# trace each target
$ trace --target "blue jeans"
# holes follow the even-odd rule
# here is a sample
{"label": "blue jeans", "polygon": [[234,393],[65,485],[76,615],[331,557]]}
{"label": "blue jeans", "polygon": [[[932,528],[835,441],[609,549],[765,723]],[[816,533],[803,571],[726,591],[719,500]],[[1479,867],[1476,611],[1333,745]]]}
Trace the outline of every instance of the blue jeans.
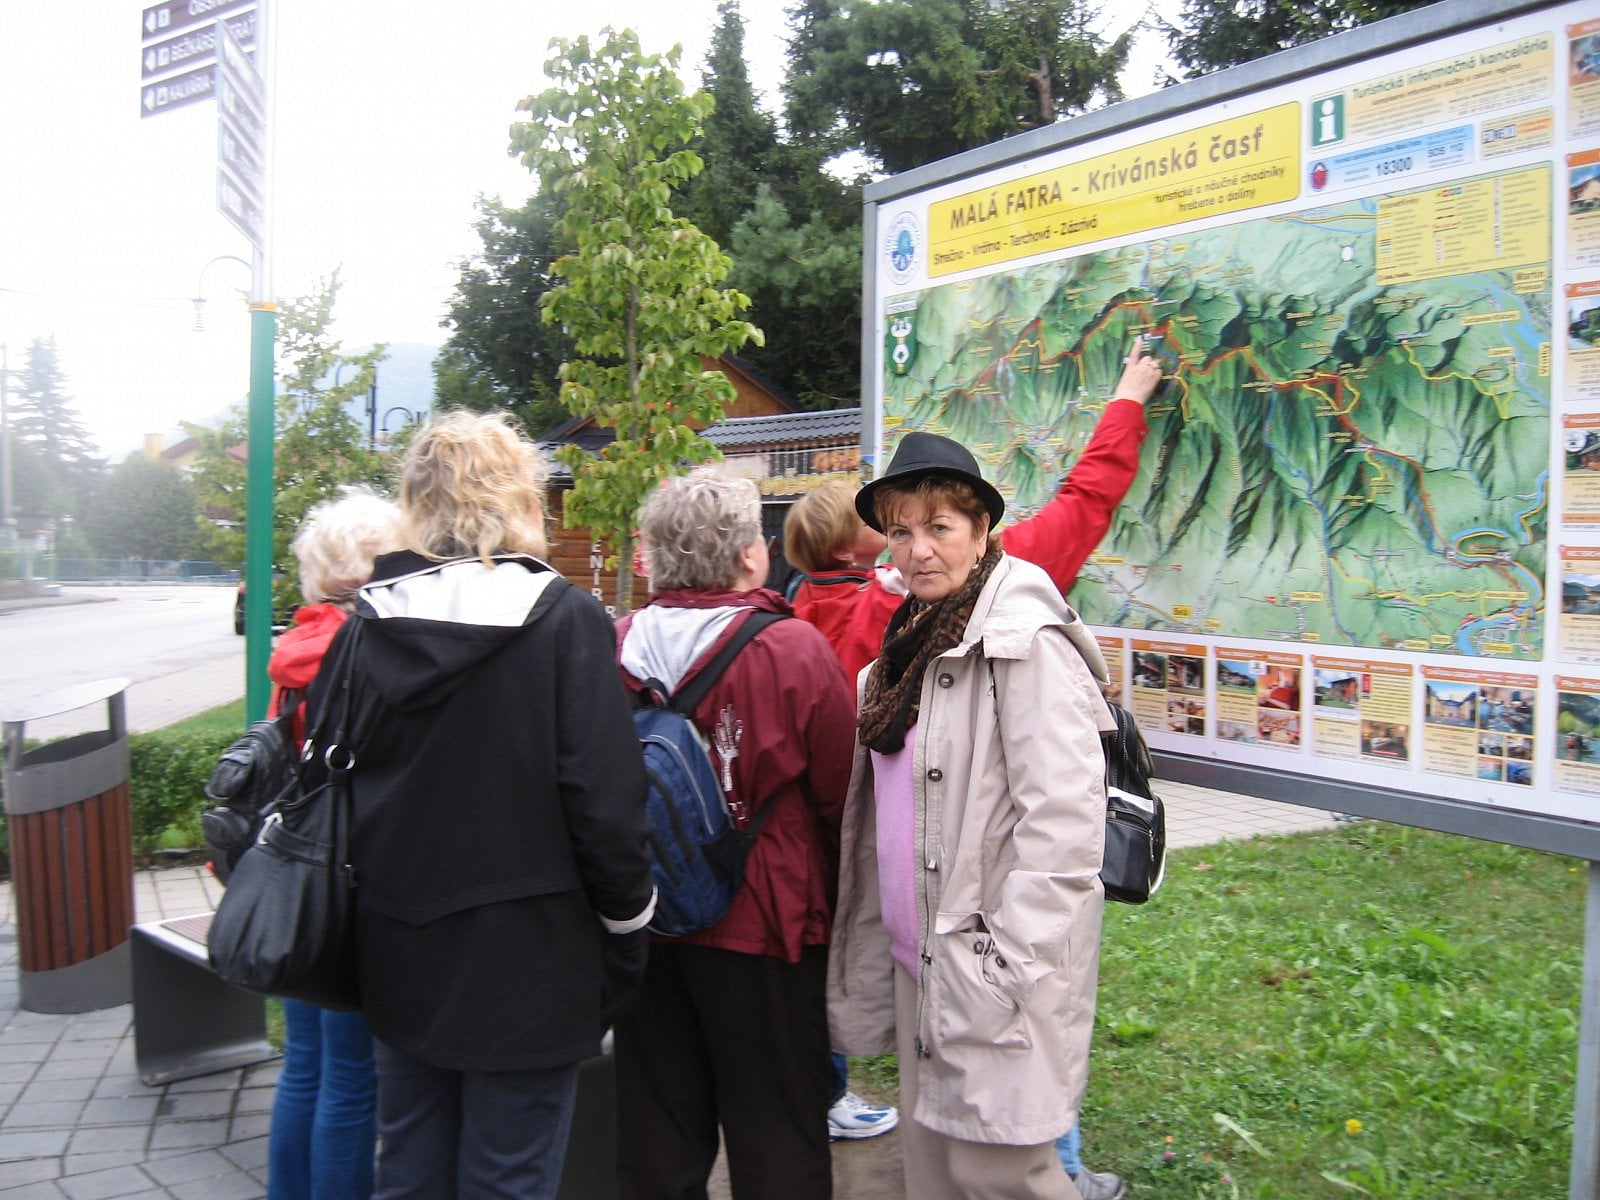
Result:
{"label": "blue jeans", "polygon": [[1074,1178],[1084,1169],[1081,1160],[1081,1139],[1079,1126],[1075,1123],[1073,1127],[1055,1140],[1055,1148],[1068,1175]]}
{"label": "blue jeans", "polygon": [[268,1200],[368,1200],[374,1180],[376,1082],[372,1038],[360,1013],[330,1011],[292,1000],[284,1000],[285,1042],[283,1063],[275,1096],[270,1125]]}
{"label": "blue jeans", "polygon": [[835,1052],[830,1052],[830,1063],[832,1075],[832,1084],[829,1103],[830,1108],[842,1098],[848,1089],[848,1061],[845,1055]]}

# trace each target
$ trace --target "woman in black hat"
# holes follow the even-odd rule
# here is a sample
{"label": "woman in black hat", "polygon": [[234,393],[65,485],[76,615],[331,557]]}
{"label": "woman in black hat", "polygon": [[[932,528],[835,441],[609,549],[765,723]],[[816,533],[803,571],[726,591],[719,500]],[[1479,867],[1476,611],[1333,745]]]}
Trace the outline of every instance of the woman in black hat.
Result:
{"label": "woman in black hat", "polygon": [[950,439],[918,431],[904,436],[887,471],[856,497],[861,518],[882,533],[910,594],[890,621],[879,657],[864,677],[855,768],[843,823],[839,902],[829,966],[830,1010],[837,1046],[855,1055],[899,1052],[906,1194],[925,1200],[973,1197],[1079,1200],[1052,1143],[1074,1124],[1084,1090],[1098,966],[1104,802],[1100,731],[1112,726],[1099,686],[1107,671],[1095,641],[1042,569],[1005,554],[993,533],[1005,504],[965,447]]}

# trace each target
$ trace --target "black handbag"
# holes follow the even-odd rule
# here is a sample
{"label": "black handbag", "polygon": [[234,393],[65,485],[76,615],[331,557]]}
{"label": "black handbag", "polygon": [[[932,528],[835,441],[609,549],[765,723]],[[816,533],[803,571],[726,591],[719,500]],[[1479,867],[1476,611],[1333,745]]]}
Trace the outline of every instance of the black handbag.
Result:
{"label": "black handbag", "polygon": [[1103,863],[1100,876],[1107,899],[1133,904],[1143,904],[1160,888],[1164,875],[1166,841],[1164,806],[1150,784],[1154,762],[1131,714],[1115,702],[1108,703],[1118,728],[1101,734],[1106,764],[1107,809]]}
{"label": "black handbag", "polygon": [[354,1009],[360,1005],[355,936],[356,906],[355,875],[348,859],[354,750],[346,741],[351,709],[351,675],[362,622],[352,617],[328,677],[338,682],[326,693],[321,715],[338,714],[330,721],[320,718],[308,736],[293,778],[268,810],[257,838],[237,861],[210,927],[207,941],[209,964],[220,978],[248,989],[329,1008]]}

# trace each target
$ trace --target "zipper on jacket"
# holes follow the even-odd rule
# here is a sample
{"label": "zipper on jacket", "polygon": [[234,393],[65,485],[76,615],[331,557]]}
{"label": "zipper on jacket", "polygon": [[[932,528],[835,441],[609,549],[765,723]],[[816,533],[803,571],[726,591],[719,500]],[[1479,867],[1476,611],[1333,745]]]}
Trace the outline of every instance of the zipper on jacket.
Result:
{"label": "zipper on jacket", "polygon": [[[913,778],[913,795],[921,793],[924,802],[916,811],[919,824],[918,840],[922,911],[921,943],[918,948],[921,967],[917,983],[916,1028],[914,1047],[919,1058],[931,1059],[932,1053],[930,1045],[924,1041],[926,977],[933,964],[931,950],[934,921],[932,886],[927,878],[938,870],[937,858],[929,852],[929,825],[928,814],[932,806],[927,801],[928,772],[926,765],[928,742],[926,721],[919,723],[912,771],[921,771]],[[925,719],[932,711],[934,668],[941,660],[935,660],[924,673],[924,690],[920,712]]]}

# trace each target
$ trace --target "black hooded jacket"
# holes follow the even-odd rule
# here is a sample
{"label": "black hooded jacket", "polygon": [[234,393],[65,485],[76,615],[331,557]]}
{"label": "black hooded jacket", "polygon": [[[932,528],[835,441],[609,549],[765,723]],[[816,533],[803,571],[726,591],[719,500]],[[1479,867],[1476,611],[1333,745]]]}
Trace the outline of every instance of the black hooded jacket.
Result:
{"label": "black hooded jacket", "polygon": [[536,559],[502,556],[492,569],[473,559],[439,563],[403,551],[381,557],[352,623],[363,625],[353,682],[354,812],[352,858],[357,873],[363,1009],[375,1036],[425,1063],[456,1071],[533,1069],[578,1061],[599,1051],[602,939],[643,924],[651,905],[644,772],[636,735],[615,669],[613,627],[599,604]]}

